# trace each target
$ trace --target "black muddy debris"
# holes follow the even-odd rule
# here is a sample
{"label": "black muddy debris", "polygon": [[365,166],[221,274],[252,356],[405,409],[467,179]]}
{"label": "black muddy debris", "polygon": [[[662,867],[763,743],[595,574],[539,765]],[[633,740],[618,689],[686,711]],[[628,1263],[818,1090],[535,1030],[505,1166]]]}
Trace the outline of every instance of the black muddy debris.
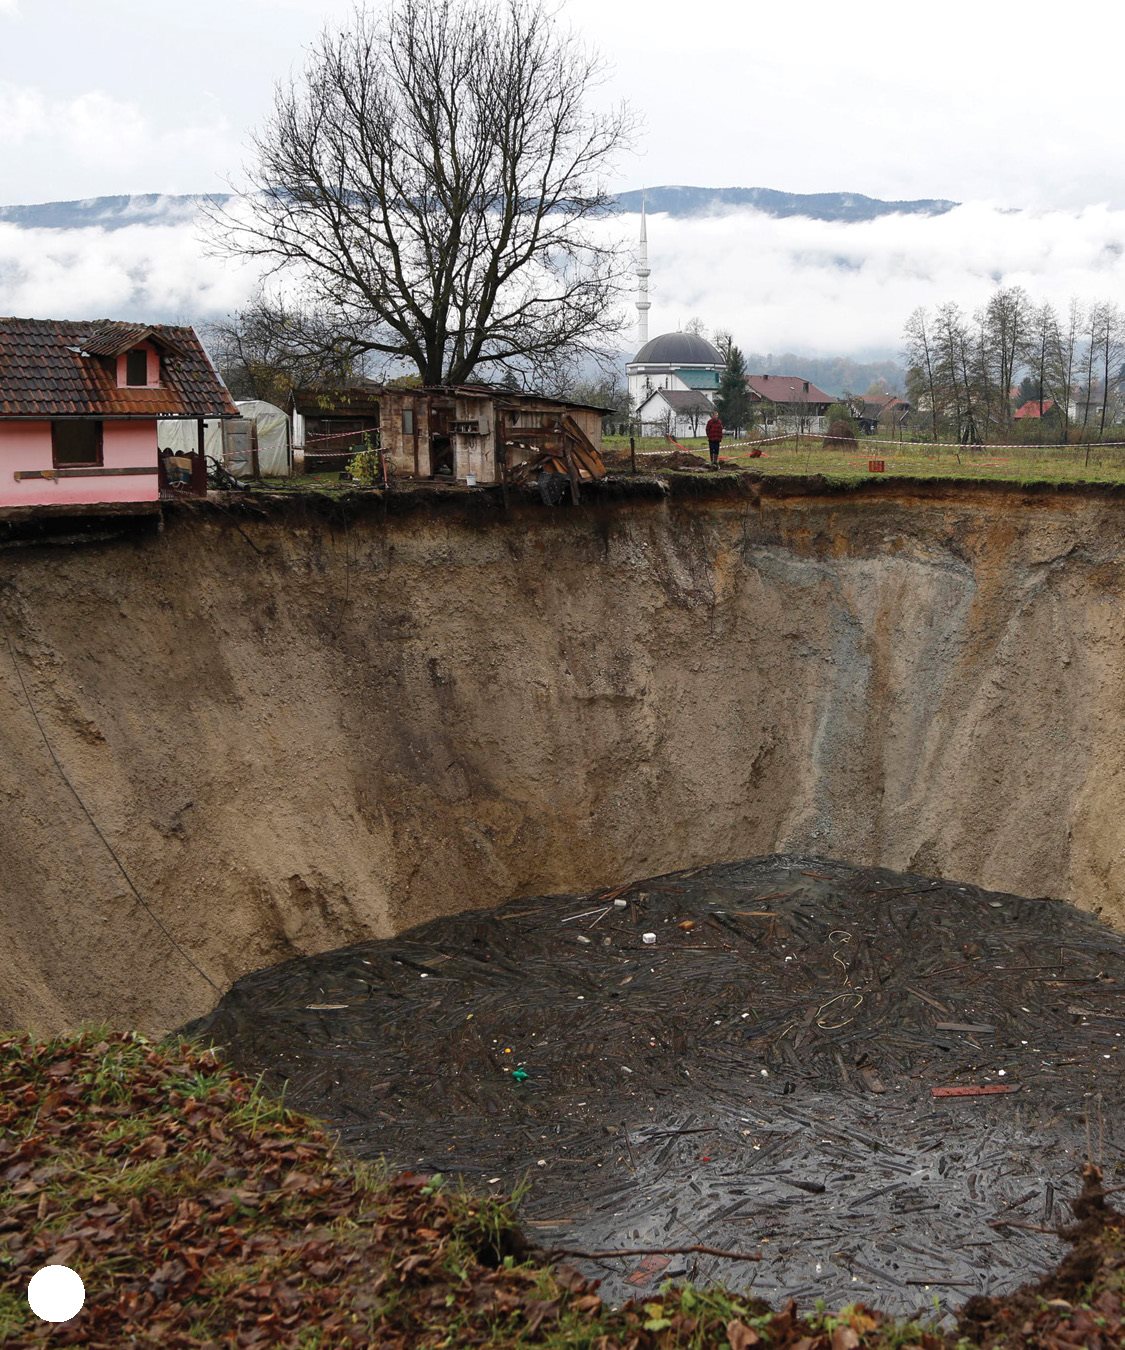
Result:
{"label": "black muddy debris", "polygon": [[744,1264],[700,1255],[577,1263],[615,1301],[653,1289],[666,1277],[721,1281],[771,1301],[866,1302],[901,1315],[1003,1294],[1056,1264],[1065,1249],[1059,1237],[1084,1159],[1102,1163],[1110,1187],[1122,1179],[1125,937],[1066,904],[806,857],[778,856],[694,869],[598,894],[528,898],[431,922],[399,937],[291,961],[239,980],[212,1015],[185,1029],[220,1043],[237,1066],[285,1088],[288,1105],[328,1120],[350,1152],[421,1170],[461,1174],[471,1186],[514,1188],[531,1183],[520,1209],[527,1236],[546,1249],[593,1250],[703,1246],[762,1255]]}

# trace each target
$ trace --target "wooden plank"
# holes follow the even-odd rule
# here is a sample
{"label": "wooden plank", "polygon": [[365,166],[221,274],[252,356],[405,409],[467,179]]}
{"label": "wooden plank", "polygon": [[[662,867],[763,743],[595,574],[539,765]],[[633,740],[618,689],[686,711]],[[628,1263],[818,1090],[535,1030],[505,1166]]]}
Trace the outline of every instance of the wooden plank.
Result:
{"label": "wooden plank", "polygon": [[935,1087],[931,1088],[931,1096],[938,1098],[965,1097],[1014,1093],[1018,1090],[1018,1085],[997,1085]]}
{"label": "wooden plank", "polygon": [[62,468],[46,470],[15,471],[13,477],[17,481],[36,479],[88,478],[114,476],[156,475],[159,469],[155,464],[150,467],[114,467]]}
{"label": "wooden plank", "polygon": [[563,435],[563,455],[570,481],[572,496],[572,505],[577,506],[580,500],[579,476],[572,452],[569,438]]}
{"label": "wooden plank", "polygon": [[575,444],[575,452],[576,456],[593,478],[602,478],[605,474],[604,462],[596,446],[591,442],[575,419],[569,414],[562,419],[563,430]]}

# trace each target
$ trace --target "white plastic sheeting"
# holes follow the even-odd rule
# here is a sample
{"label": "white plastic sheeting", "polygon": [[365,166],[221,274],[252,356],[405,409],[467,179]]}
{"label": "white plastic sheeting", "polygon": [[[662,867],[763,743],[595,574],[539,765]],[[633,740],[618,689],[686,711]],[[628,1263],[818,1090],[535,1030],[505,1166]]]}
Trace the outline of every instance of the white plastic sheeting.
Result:
{"label": "white plastic sheeting", "polygon": [[[243,418],[255,425],[259,470],[263,476],[288,476],[292,471],[288,416],[281,408],[261,400],[246,400],[236,404]],[[243,452],[236,455],[237,462],[231,462],[231,451],[236,445],[240,450],[244,440],[225,437],[221,419],[205,419],[204,454],[222,463],[238,477],[250,477],[249,461]],[[178,456],[198,450],[197,420],[193,419],[182,420],[160,419],[158,423],[158,445],[161,450],[169,449]]]}
{"label": "white plastic sheeting", "polygon": [[[197,419],[157,419],[158,446],[161,451],[167,449],[178,455],[192,453],[198,450]],[[223,450],[222,421],[218,419],[205,419],[204,453],[222,462]]]}
{"label": "white plastic sheeting", "polygon": [[285,411],[275,405],[259,400],[238,401],[237,406],[243,417],[255,422],[257,434],[257,446],[260,474],[270,476],[288,476],[291,471],[289,420]]}

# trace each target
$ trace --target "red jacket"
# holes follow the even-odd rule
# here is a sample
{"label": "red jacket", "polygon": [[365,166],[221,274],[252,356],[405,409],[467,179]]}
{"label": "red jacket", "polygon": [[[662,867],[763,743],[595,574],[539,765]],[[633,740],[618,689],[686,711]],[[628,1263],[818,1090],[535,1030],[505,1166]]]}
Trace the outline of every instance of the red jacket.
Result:
{"label": "red jacket", "polygon": [[705,429],[705,434],[708,441],[721,441],[723,435],[724,429],[723,423],[716,413],[707,421]]}

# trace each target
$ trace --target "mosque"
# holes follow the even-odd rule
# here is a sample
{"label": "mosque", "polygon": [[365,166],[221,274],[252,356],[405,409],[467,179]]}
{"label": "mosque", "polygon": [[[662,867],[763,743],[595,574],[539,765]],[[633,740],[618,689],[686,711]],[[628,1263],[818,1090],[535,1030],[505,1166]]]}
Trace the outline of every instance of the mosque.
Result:
{"label": "mosque", "polygon": [[[643,436],[699,437],[715,408],[714,400],[725,365],[723,355],[714,345],[695,333],[671,332],[648,338],[649,284],[646,213],[642,203],[640,239],[636,268],[639,351],[626,367],[630,408]],[[823,433],[827,430],[827,412],[834,398],[799,376],[747,375],[746,382],[751,401],[760,407],[762,434]]]}
{"label": "mosque", "polygon": [[667,333],[648,339],[648,312],[651,306],[648,295],[647,221],[642,203],[640,245],[635,273],[638,279],[637,307],[640,348],[626,368],[630,403],[643,435],[698,436],[714,409],[713,397],[718,388],[725,361],[715,346],[697,334],[685,332]]}

